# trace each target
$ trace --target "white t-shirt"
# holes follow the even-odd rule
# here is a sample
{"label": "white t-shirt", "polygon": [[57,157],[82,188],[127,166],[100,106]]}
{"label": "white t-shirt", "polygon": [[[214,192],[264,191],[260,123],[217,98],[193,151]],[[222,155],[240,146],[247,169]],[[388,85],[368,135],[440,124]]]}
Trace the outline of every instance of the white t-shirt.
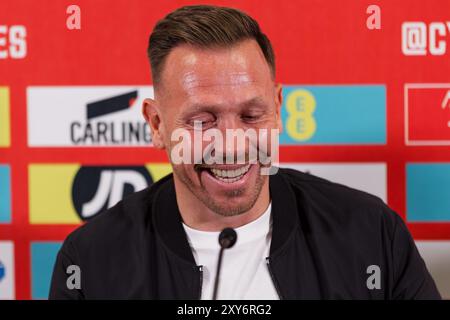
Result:
{"label": "white t-shirt", "polygon": [[[269,255],[272,229],[271,212],[271,202],[267,209],[258,219],[236,229],[237,241],[232,248],[224,250],[221,269],[217,299],[269,299],[279,299],[268,269],[266,259]],[[219,232],[209,232],[192,229],[183,223],[196,263],[203,266],[202,300],[212,299],[216,271],[220,247],[218,241]]]}

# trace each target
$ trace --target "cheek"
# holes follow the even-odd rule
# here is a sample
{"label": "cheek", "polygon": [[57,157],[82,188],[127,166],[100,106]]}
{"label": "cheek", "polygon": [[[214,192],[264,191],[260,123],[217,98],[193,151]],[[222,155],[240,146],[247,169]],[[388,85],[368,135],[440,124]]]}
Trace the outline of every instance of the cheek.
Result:
{"label": "cheek", "polygon": [[192,186],[199,184],[197,183],[198,179],[196,171],[194,169],[193,165],[180,164],[178,165],[172,165],[173,169],[173,171],[180,179],[181,180],[188,184]]}
{"label": "cheek", "polygon": [[170,129],[170,125],[166,122],[165,121],[161,123],[161,131],[160,129],[161,134],[161,138],[163,142],[164,142],[166,146],[170,146],[171,142],[171,136],[172,130]]}
{"label": "cheek", "polygon": [[[181,138],[178,133],[174,134],[173,141],[171,135],[169,135],[167,152],[170,160],[172,164],[174,171],[190,180],[195,180],[197,175],[197,171],[195,171],[194,166],[195,165],[194,158],[195,151],[194,142],[194,137],[193,132],[189,131],[190,130],[177,129],[178,132],[184,132],[184,134]],[[202,149],[200,144],[199,152],[200,156],[202,155]]]}
{"label": "cheek", "polygon": [[169,111],[162,113],[161,117],[160,130],[161,138],[167,146],[172,145],[171,140],[172,134],[177,128],[175,120],[175,116],[172,116]]}
{"label": "cheek", "polygon": [[279,147],[279,134],[280,132],[276,122],[271,124],[274,124],[269,126],[258,131],[258,150],[268,156],[272,155],[272,153],[278,153]]}

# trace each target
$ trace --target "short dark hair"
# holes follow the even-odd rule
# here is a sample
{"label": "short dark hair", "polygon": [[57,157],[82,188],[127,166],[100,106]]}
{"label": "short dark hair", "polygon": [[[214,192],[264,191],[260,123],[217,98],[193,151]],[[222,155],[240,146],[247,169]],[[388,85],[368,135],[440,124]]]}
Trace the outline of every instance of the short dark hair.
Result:
{"label": "short dark hair", "polygon": [[153,84],[156,85],[160,80],[165,60],[172,49],[181,44],[187,44],[202,48],[227,47],[238,43],[243,40],[254,39],[258,44],[262,51],[271,71],[272,77],[275,77],[275,57],[272,46],[269,39],[261,30],[257,21],[245,13],[239,10],[231,8],[207,5],[196,5],[192,6],[184,6],[170,13],[165,17],[158,21],[149,39],[149,43],[147,52],[150,62],[152,72]]}

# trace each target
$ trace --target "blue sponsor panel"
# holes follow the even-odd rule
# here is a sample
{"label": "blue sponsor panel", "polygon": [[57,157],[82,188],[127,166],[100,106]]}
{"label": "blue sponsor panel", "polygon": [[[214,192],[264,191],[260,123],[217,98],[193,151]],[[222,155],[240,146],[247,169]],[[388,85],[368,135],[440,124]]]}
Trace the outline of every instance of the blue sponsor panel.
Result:
{"label": "blue sponsor panel", "polygon": [[31,244],[32,284],[32,299],[47,299],[49,293],[51,278],[57,255],[62,243],[58,242],[34,242]]}
{"label": "blue sponsor panel", "polygon": [[319,85],[315,86],[283,86],[283,105],[281,114],[283,120],[284,130],[280,137],[280,144],[295,145],[301,144],[314,145],[363,144],[386,144],[386,89],[384,85],[348,85],[324,86]]}
{"label": "blue sponsor panel", "polygon": [[407,190],[406,195],[407,201],[407,220],[411,222],[450,222],[450,163],[416,163],[414,164],[407,164],[406,169],[406,177],[407,181],[406,186]]}
{"label": "blue sponsor panel", "polygon": [[11,223],[11,194],[10,171],[10,167],[6,165],[0,165],[0,223]]}

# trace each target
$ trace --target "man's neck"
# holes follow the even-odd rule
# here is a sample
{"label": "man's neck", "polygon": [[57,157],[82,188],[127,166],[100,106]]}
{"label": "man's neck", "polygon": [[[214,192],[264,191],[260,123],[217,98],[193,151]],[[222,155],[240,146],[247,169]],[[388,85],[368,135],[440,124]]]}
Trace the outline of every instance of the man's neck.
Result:
{"label": "man's neck", "polygon": [[269,179],[266,180],[256,201],[252,208],[248,211],[235,216],[222,216],[208,208],[205,204],[192,194],[190,190],[185,187],[183,183],[174,178],[177,202],[178,207],[184,223],[188,226],[194,229],[204,231],[220,231],[227,227],[236,228],[247,224],[257,219],[265,212],[268,207],[270,202]]}

